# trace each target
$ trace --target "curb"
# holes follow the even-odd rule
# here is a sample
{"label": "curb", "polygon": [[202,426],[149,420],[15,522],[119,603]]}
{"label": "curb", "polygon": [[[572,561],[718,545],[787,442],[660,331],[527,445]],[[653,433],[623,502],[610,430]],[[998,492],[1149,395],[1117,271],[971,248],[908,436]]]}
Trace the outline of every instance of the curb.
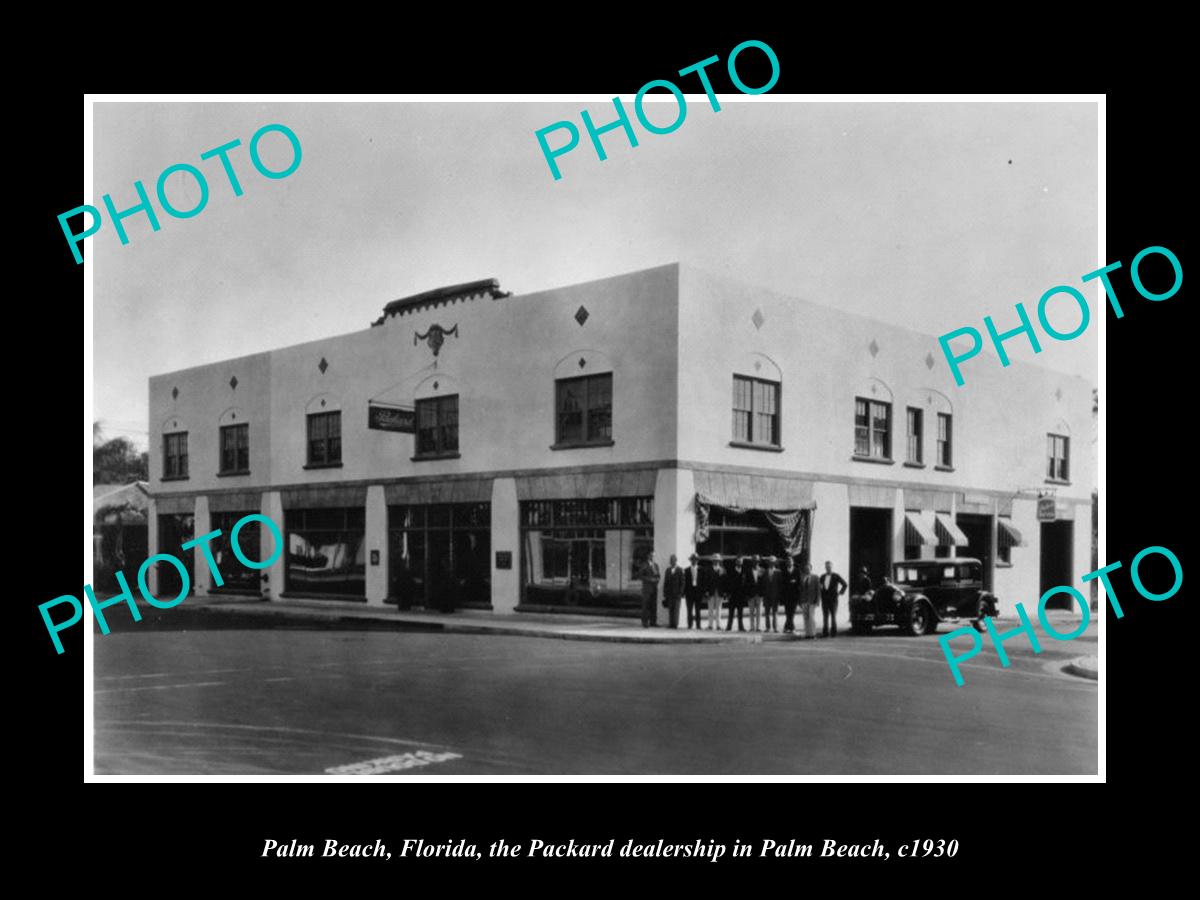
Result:
{"label": "curb", "polygon": [[196,605],[195,610],[204,614],[224,614],[281,620],[327,627],[402,631],[471,634],[492,634],[549,639],[606,642],[659,644],[763,644],[763,634],[747,633],[722,633],[711,637],[693,636],[669,636],[652,633],[610,633],[582,628],[525,627],[509,623],[490,623],[478,621],[455,621],[449,617],[444,621],[385,617],[344,615],[332,611],[326,614],[302,608],[273,608],[260,605],[243,606],[221,605]]}
{"label": "curb", "polygon": [[1077,657],[1069,662],[1064,668],[1066,672],[1072,675],[1092,680],[1098,680],[1098,664],[1097,657]]}

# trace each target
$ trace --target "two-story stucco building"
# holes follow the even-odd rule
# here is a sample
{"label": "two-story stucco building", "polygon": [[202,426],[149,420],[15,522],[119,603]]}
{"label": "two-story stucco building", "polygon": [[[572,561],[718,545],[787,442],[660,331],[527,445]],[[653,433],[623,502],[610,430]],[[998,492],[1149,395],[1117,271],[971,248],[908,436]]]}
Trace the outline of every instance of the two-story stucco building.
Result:
{"label": "two-story stucco building", "polygon": [[[489,280],[445,288],[390,303],[372,327],[349,334],[157,376],[150,379],[151,551],[186,555],[197,594],[218,590],[202,555],[179,551],[182,541],[221,528],[213,550],[226,590],[275,597],[328,597],[380,604],[600,611],[637,609],[636,569],[650,548],[664,564],[670,554],[796,553],[819,567],[828,558],[844,576],[866,565],[876,578],[903,558],[961,555],[982,557],[986,580],[1008,610],[1055,584],[1074,582],[1090,565],[1090,495],[1093,488],[1091,384],[1031,365],[976,366],[966,387],[956,387],[932,337],[673,264],[516,297]],[[264,513],[282,527],[286,546],[278,561],[260,575],[235,561],[227,544],[230,526],[248,512]],[[261,560],[274,552],[270,533],[251,525],[239,542]],[[171,567],[158,567],[159,595],[171,594]]]}

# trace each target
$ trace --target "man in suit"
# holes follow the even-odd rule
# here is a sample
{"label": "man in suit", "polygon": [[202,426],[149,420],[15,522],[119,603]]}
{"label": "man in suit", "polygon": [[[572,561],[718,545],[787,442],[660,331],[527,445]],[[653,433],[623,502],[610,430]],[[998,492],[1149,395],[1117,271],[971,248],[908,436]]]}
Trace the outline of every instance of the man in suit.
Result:
{"label": "man in suit", "polygon": [[685,578],[684,571],[677,565],[677,558],[676,554],[670,554],[669,565],[663,577],[663,605],[668,609],[668,623],[670,628],[677,629],[678,624],[680,600],[683,596],[685,587]]}
{"label": "man in suit", "polygon": [[759,565],[759,557],[753,556],[747,558],[743,571],[744,600],[750,611],[750,628],[752,632],[761,631],[762,586],[762,571]]}
{"label": "man in suit", "polygon": [[642,585],[642,596],[641,619],[643,628],[653,627],[656,623],[656,612],[655,603],[658,593],[658,587],[661,576],[661,570],[655,559],[653,550],[647,556],[641,568],[639,575]]}
{"label": "man in suit", "polygon": [[778,633],[777,618],[777,611],[781,596],[782,580],[781,573],[776,567],[776,558],[768,555],[764,560],[766,568],[763,574],[761,584],[765,613],[765,631]]}
{"label": "man in suit", "polygon": [[847,590],[847,584],[839,574],[834,572],[831,561],[825,561],[825,574],[820,576],[821,598],[821,604],[823,616],[823,637],[836,637],[837,633],[836,619],[839,596]]}
{"label": "man in suit", "polygon": [[781,591],[785,613],[784,633],[794,633],[794,616],[799,602],[801,573],[796,570],[793,557],[785,556],[784,569],[781,575]]}
{"label": "man in suit", "polygon": [[687,616],[687,629],[692,629],[694,620],[696,629],[700,627],[700,607],[704,595],[703,586],[703,571],[699,564],[699,556],[693,552],[689,558],[690,565],[684,570],[684,594]]}
{"label": "man in suit", "polygon": [[710,556],[710,566],[701,569],[701,589],[707,609],[709,630],[720,631],[720,626],[722,596],[725,589],[726,574],[722,566],[722,557],[715,553]]}
{"label": "man in suit", "polygon": [[816,605],[819,601],[820,589],[820,583],[818,577],[812,573],[811,565],[805,562],[800,582],[800,592],[799,601],[804,621],[805,639],[815,638],[815,620],[814,613]]}
{"label": "man in suit", "polygon": [[735,610],[738,618],[738,631],[745,631],[743,613],[745,602],[746,590],[747,566],[743,566],[743,558],[739,557],[735,561],[732,567],[727,571],[725,579],[725,593],[728,598],[729,608],[726,630],[731,632]]}

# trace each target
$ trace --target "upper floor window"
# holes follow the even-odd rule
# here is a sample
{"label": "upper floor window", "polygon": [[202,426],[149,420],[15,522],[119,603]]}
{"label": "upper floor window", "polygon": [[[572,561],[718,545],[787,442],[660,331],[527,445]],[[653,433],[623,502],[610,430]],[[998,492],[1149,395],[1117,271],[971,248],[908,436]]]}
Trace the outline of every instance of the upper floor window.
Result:
{"label": "upper floor window", "polygon": [[439,456],[457,453],[459,448],[458,419],[458,395],[444,396],[417,400],[415,405],[416,423],[416,456]]}
{"label": "upper floor window", "polygon": [[733,379],[733,441],[737,443],[762,445],[777,447],[780,443],[779,400],[780,384],[772,381],[735,375]]}
{"label": "upper floor window", "polygon": [[249,471],[248,424],[225,425],[220,428],[220,465],[219,472],[223,474],[244,473]]}
{"label": "upper floor window", "polygon": [[952,419],[950,413],[938,413],[937,460],[937,465],[948,468],[952,466]]}
{"label": "upper floor window", "polygon": [[188,477],[188,465],[187,432],[177,432],[164,435],[163,468],[163,479],[180,479]]}
{"label": "upper floor window", "polygon": [[874,458],[891,460],[891,403],[870,400],[860,397],[855,400],[855,455],[861,457]]}
{"label": "upper floor window", "polygon": [[612,443],[612,372],[598,375],[556,380],[556,445],[607,444]]}
{"label": "upper floor window", "polygon": [[1069,480],[1069,437],[1055,434],[1048,434],[1048,446],[1047,477],[1052,480],[1065,482]]}
{"label": "upper floor window", "polygon": [[334,412],[315,413],[307,415],[307,464],[311,466],[341,465],[341,444],[340,411]]}
{"label": "upper floor window", "polygon": [[907,462],[917,464],[923,464],[923,410],[913,407],[907,407]]}

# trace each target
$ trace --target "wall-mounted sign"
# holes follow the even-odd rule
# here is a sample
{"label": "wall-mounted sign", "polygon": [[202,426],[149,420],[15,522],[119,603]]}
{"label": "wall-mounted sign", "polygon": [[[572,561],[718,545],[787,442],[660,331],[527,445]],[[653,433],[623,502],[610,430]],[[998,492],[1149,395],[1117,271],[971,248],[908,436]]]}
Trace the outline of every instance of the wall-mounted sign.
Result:
{"label": "wall-mounted sign", "polygon": [[415,410],[410,407],[387,406],[368,403],[368,425],[369,429],[406,433],[415,433]]}
{"label": "wall-mounted sign", "polygon": [[512,570],[512,551],[496,551],[496,568],[502,570]]}
{"label": "wall-mounted sign", "polygon": [[370,550],[370,564],[374,566],[380,564],[380,550]]}
{"label": "wall-mounted sign", "polygon": [[1037,521],[1056,521],[1057,506],[1055,496],[1037,498]]}

